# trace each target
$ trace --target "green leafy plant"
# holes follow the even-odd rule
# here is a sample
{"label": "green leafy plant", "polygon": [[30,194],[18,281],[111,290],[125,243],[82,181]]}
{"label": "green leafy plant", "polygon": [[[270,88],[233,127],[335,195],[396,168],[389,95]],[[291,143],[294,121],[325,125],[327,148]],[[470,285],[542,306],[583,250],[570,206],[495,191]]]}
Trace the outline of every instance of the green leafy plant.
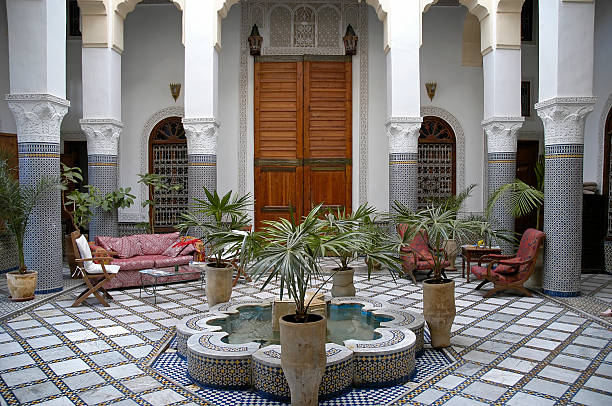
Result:
{"label": "green leafy plant", "polygon": [[9,167],[8,160],[4,152],[0,158],[0,218],[4,223],[7,229],[14,236],[17,248],[19,263],[19,272],[23,274],[27,273],[24,254],[24,239],[30,216],[34,208],[40,200],[42,198],[53,190],[61,188],[61,184],[60,179],[54,179],[46,177],[42,177],[39,181],[32,185],[20,185],[19,181],[15,175],[15,168]]}
{"label": "green leafy plant", "polygon": [[429,240],[429,250],[433,259],[432,267],[434,280],[442,282],[442,268],[445,258],[442,253],[447,240],[454,236],[459,240],[466,240],[470,234],[476,234],[486,232],[496,239],[512,241],[513,237],[508,232],[493,230],[490,224],[486,221],[459,219],[453,210],[447,210],[442,206],[431,206],[417,211],[413,211],[399,202],[395,202],[393,206],[397,223],[406,224],[407,228],[401,241],[401,247],[411,248],[410,244],[419,233],[425,240],[425,233]]}
{"label": "green leafy plant", "polygon": [[155,195],[155,191],[177,191],[182,189],[182,185],[178,184],[167,184],[165,177],[159,174],[151,173],[146,174],[138,174],[139,178],[138,183],[144,184],[148,189],[150,198],[142,202],[142,207],[149,207],[150,215],[148,225],[149,231],[152,235],[155,231],[155,209],[156,205],[154,197]]}
{"label": "green leafy plant", "polygon": [[204,235],[202,239],[206,244],[210,245],[213,260],[212,264],[216,267],[224,267],[239,255],[246,236],[250,235],[247,231],[250,227],[251,222],[246,212],[252,203],[249,194],[242,196],[235,194],[230,191],[221,198],[215,189],[212,193],[204,187],[206,199],[194,199],[194,204],[190,212],[180,214],[181,223],[176,226],[180,230],[185,231],[193,227],[199,228]]}
{"label": "green leafy plant", "polygon": [[512,182],[501,186],[493,192],[488,201],[486,211],[486,216],[489,217],[495,205],[502,196],[507,196],[510,210],[515,217],[521,217],[531,214],[535,209],[536,213],[536,228],[540,227],[541,210],[544,202],[544,172],[545,168],[544,157],[540,156],[536,164],[534,169],[536,176],[536,187],[531,186],[520,180],[516,179]]}

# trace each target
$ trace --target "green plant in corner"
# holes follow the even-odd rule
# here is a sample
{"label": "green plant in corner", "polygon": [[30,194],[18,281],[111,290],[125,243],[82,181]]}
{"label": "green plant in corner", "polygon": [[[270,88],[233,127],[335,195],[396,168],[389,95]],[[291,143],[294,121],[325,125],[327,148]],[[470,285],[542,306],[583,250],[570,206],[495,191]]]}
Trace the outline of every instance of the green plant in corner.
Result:
{"label": "green plant in corner", "polygon": [[150,233],[153,234],[155,231],[155,208],[156,204],[154,199],[155,191],[177,191],[182,189],[182,185],[178,184],[167,184],[165,177],[159,174],[151,173],[146,174],[138,174],[139,178],[138,183],[144,184],[148,189],[150,198],[142,202],[142,207],[147,207],[148,205],[150,211],[149,222],[145,223],[148,227]]}
{"label": "green plant in corner", "polygon": [[47,177],[42,177],[37,183],[30,185],[20,185],[19,181],[15,175],[14,175],[16,168],[10,168],[6,154],[2,153],[0,159],[0,220],[3,221],[6,227],[13,236],[16,244],[19,262],[19,274],[27,274],[27,269],[24,254],[24,243],[25,235],[31,213],[40,200],[53,190],[61,188],[60,180]]}

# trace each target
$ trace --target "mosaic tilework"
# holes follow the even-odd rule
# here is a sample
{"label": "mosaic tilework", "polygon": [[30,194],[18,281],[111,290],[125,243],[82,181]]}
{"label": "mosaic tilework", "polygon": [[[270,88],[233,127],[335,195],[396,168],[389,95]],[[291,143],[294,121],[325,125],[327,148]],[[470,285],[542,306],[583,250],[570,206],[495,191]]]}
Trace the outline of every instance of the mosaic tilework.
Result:
{"label": "mosaic tilework", "polygon": [[396,201],[400,202],[410,208],[416,209],[418,202],[418,153],[408,153],[402,154],[394,153],[389,155],[389,202],[391,207],[392,203]]}
{"label": "mosaic tilework", "polygon": [[0,232],[0,274],[12,271],[18,269],[19,263],[17,254],[16,247],[14,240],[11,235],[5,232]]}
{"label": "mosaic tilework", "polygon": [[[189,199],[189,206],[191,206],[195,203],[194,199],[205,199],[206,197],[203,188],[206,187],[209,191],[216,190],[217,180],[216,155],[202,155],[188,154],[188,177]],[[198,236],[202,234],[196,230],[190,230],[190,234]]]}
{"label": "mosaic tilework", "polygon": [[546,234],[545,247],[545,269],[543,281],[543,292],[550,295],[559,296],[579,296],[580,288],[581,258],[582,244],[582,193],[583,171],[583,145],[573,144],[571,145],[547,145],[545,151],[545,162],[546,166],[545,177],[544,230]]}
{"label": "mosaic tilework", "polygon": [[119,237],[132,235],[136,234],[140,234],[147,233],[146,227],[141,223],[118,222],[118,235]]}
{"label": "mosaic tilework", "polygon": [[[36,293],[48,293],[62,290],[62,256],[60,196],[60,190],[53,190],[41,197],[39,202],[30,216],[28,226],[26,231],[24,252],[26,265],[29,269],[38,271],[38,276]],[[60,145],[53,143],[18,143],[20,181],[21,185],[32,185],[38,182],[42,177],[59,178],[60,172]]]}
{"label": "mosaic tilework", "polygon": [[[102,195],[112,192],[117,189],[117,155],[88,155],[88,179],[90,184],[98,188]],[[90,241],[94,240],[96,236],[118,236],[118,219],[117,210],[106,212],[99,208],[95,208],[89,226],[89,237]]]}
{"label": "mosaic tilework", "polygon": [[605,270],[608,274],[612,274],[612,241],[605,241],[604,243],[605,257]]}
{"label": "mosaic tilework", "polygon": [[[505,153],[488,153],[488,191],[491,194],[501,186],[511,182],[516,178],[516,153],[503,152]],[[491,222],[496,229],[505,230],[514,230],[514,217],[511,211],[508,195],[506,194],[501,197],[493,208],[491,215]],[[502,252],[507,256],[515,252],[513,244],[503,241],[499,241],[498,244],[502,248]]]}

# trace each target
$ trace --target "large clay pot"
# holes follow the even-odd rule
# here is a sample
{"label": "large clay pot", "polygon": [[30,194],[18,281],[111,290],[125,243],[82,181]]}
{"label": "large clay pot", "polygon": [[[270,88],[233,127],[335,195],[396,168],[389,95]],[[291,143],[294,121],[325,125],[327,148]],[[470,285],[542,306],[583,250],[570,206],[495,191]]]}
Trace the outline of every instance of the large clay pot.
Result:
{"label": "large clay pot", "polygon": [[208,303],[208,306],[211,307],[219,303],[228,302],[231,296],[232,290],[232,286],[233,268],[229,265],[222,267],[214,267],[211,263],[207,263],[204,267],[205,269],[206,285],[205,290]]}
{"label": "large clay pot", "polygon": [[455,282],[449,279],[442,279],[440,282],[433,279],[424,280],[423,287],[423,314],[428,326],[430,332],[432,347],[437,348],[446,347],[450,346],[450,332],[456,312],[454,290]]}
{"label": "large clay pot", "polygon": [[308,314],[307,322],[300,323],[295,321],[295,314],[282,316],[280,321],[281,365],[285,376],[288,382],[291,394],[291,406],[314,406],[318,405],[319,386],[325,370],[326,362],[325,342],[326,336],[326,318],[317,314]]}
{"label": "large clay pot", "polygon": [[37,271],[28,271],[24,274],[20,274],[19,271],[12,271],[7,273],[7,284],[11,299],[14,301],[25,301],[33,299],[37,281]]}
{"label": "large clay pot", "polygon": [[444,248],[447,258],[449,262],[449,268],[455,270],[456,270],[455,264],[458,252],[458,246],[455,240],[454,239],[450,239],[445,242]]}
{"label": "large clay pot", "polygon": [[333,297],[355,296],[356,290],[353,282],[354,270],[353,268],[349,268],[345,270],[339,271],[337,268],[332,269],[333,275],[333,283],[331,293]]}
{"label": "large clay pot", "polygon": [[542,245],[540,245],[537,254],[534,272],[532,274],[528,280],[523,285],[528,288],[536,291],[540,291],[542,287],[543,280],[544,264],[544,249]]}

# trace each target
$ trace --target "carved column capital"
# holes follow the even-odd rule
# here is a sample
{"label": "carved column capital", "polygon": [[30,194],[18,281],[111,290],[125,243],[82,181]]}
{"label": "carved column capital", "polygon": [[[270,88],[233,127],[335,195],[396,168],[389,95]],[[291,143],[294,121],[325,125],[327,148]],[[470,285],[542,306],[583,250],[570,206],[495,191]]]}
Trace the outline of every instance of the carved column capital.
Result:
{"label": "carved column capital", "polygon": [[19,143],[60,143],[60,129],[61,123],[70,106],[70,102],[64,99],[48,94],[9,94],[4,97],[8,103],[8,107],[12,112],[16,122]]}
{"label": "carved column capital", "polygon": [[217,137],[219,125],[214,118],[183,118],[182,122],[185,130],[187,140],[188,154],[193,155],[216,155],[217,151]]}
{"label": "carved column capital", "polygon": [[386,123],[386,130],[389,141],[389,154],[406,153],[418,153],[418,138],[419,132],[422,122],[422,117],[390,117]]}
{"label": "carved column capital", "polygon": [[85,134],[87,139],[87,143],[88,155],[118,155],[118,150],[119,138],[124,125],[119,121],[111,119],[81,119],[80,121],[81,127]]}
{"label": "carved column capital", "polygon": [[557,97],[536,104],[535,107],[539,116],[543,122],[545,130],[545,145],[568,144],[584,144],[584,126],[586,116],[593,110],[596,99],[595,97]]}
{"label": "carved column capital", "polygon": [[515,153],[517,149],[517,135],[518,131],[522,126],[524,121],[524,117],[492,117],[480,122],[487,135],[487,153],[499,153],[508,152]]}

